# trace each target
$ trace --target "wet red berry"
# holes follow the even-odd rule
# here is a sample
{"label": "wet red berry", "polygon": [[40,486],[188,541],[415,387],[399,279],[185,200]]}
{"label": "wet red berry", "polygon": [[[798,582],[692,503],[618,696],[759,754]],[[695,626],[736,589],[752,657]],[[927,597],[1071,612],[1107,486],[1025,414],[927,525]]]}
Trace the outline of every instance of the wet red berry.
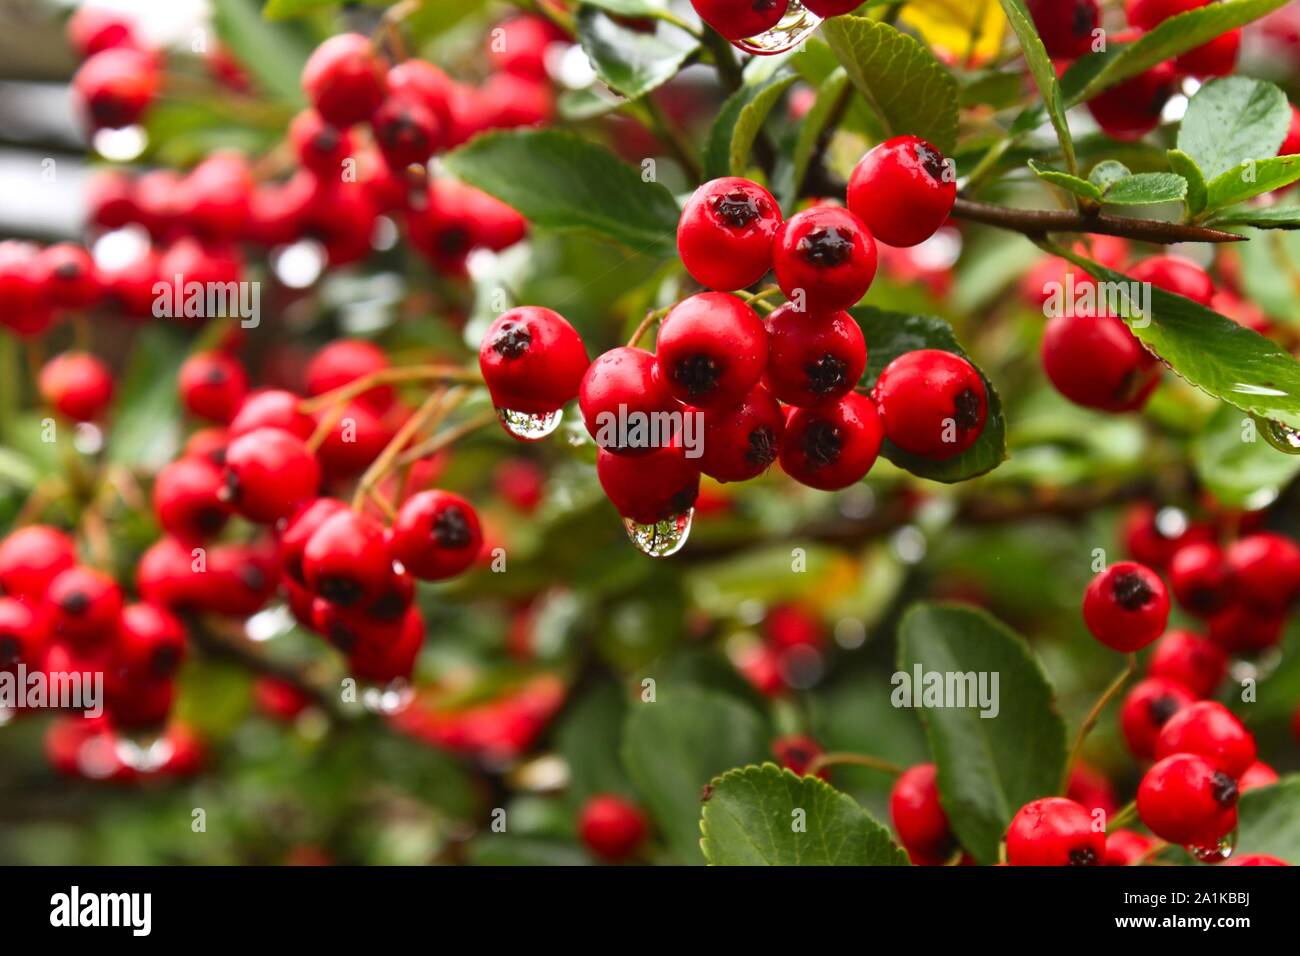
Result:
{"label": "wet red berry", "polygon": [[[800,776],[808,775],[809,770],[814,761],[825,752],[816,740],[806,734],[787,734],[772,741],[771,752],[781,766]],[[816,776],[826,780],[830,772],[826,769],[821,769]]]}
{"label": "wet red berry", "polygon": [[1114,564],[1095,576],[1086,591],[1083,603],[1083,616],[1088,629],[1102,644],[1122,652],[1132,652],[1147,646],[1163,633],[1169,616],[1170,604],[1166,587],[1158,575],[1150,569],[1135,562],[1124,561]]}
{"label": "wet red berry", "polygon": [[579,835],[589,850],[604,861],[613,862],[625,860],[633,854],[645,839],[648,829],[647,820],[638,807],[622,797],[612,794],[599,794],[589,799],[580,810],[578,822]]}
{"label": "wet red berry", "polygon": [[1196,696],[1183,685],[1167,678],[1153,676],[1136,684],[1125,697],[1120,713],[1121,728],[1130,751],[1136,758],[1149,759],[1154,757],[1156,741],[1162,727],[1174,715],[1195,702]]}
{"label": "wet red berry", "polygon": [[831,206],[816,206],[790,217],[778,230],[773,247],[773,264],[779,286],[788,299],[804,311],[819,312],[845,309],[856,304],[867,292],[875,275],[877,264],[877,250],[871,232],[860,219],[848,210]]}
{"label": "wet red berry", "polygon": [[45,248],[37,255],[34,264],[36,277],[44,297],[55,307],[70,309],[84,309],[96,304],[101,298],[103,291],[93,260],[86,249],[73,243],[58,243]]}
{"label": "wet red berry", "polygon": [[443,140],[443,129],[438,117],[424,101],[413,96],[389,96],[373,114],[370,121],[374,137],[388,165],[396,171],[413,165],[422,166],[441,147]]}
{"label": "wet red berry", "polygon": [[479,352],[479,365],[495,405],[499,408],[527,413],[542,414],[554,411],[577,396],[589,363],[585,347],[576,330],[558,313],[542,307],[526,306],[509,310],[497,318],[485,333]]}
{"label": "wet red berry", "polygon": [[11,672],[20,664],[32,669],[38,668],[47,635],[46,620],[40,610],[16,598],[0,596],[0,672]]}
{"label": "wet red berry", "polygon": [[1164,724],[1157,739],[1155,755],[1158,759],[1178,753],[1194,753],[1207,759],[1217,768],[1235,779],[1254,763],[1256,758],[1256,746],[1253,736],[1228,709],[1216,701],[1201,701],[1182,709]]}
{"label": "wet red berry", "polygon": [[620,347],[604,353],[591,363],[581,381],[579,403],[587,430],[601,448],[627,455],[645,455],[669,442],[680,427],[684,410],[671,394],[655,355],[640,348]]}
{"label": "wet red berry", "polygon": [[1013,866],[1097,866],[1103,864],[1106,846],[1105,830],[1095,828],[1093,816],[1076,802],[1060,797],[1048,797],[1029,802],[1017,812],[1007,830],[1006,842],[1007,862]]}
{"label": "wet red berry", "polygon": [[765,382],[772,394],[782,402],[800,407],[808,407],[843,397],[858,384],[866,367],[867,347],[860,327],[847,312],[813,313],[799,312],[790,304],[785,304],[771,313],[766,319],[769,347]]}
{"label": "wet red berry", "polygon": [[987,393],[983,380],[971,364],[959,355],[937,349],[924,349],[905,353],[892,361],[881,373],[872,392],[887,438],[903,450],[926,458],[943,460],[961,454],[976,442],[983,430],[987,415]]}
{"label": "wet red berry", "polygon": [[782,221],[780,209],[772,195],[760,185],[739,177],[725,177],[710,181],[699,187],[688,201],[680,217],[677,233],[678,252],[684,266],[695,279],[707,288],[723,292],[743,289],[759,281],[771,268],[773,239]]}
{"label": "wet red berry", "polygon": [[300,164],[305,168],[323,177],[340,178],[344,169],[343,162],[354,155],[354,146],[351,135],[345,130],[326,122],[315,110],[307,109],[299,113],[290,124],[288,130],[288,139]]}
{"label": "wet red berry", "polygon": [[1155,643],[1148,665],[1148,672],[1153,677],[1167,679],[1181,684],[1198,697],[1207,697],[1212,695],[1227,672],[1227,655],[1222,648],[1209,639],[1185,630],[1174,630],[1168,632]]}
{"label": "wet red berry", "polygon": [[823,490],[837,490],[853,484],[865,477],[877,458],[883,437],[883,427],[875,406],[866,396],[851,392],[836,402],[809,408],[797,409],[788,419],[779,454],[780,465],[788,475],[803,484]]}
{"label": "wet red berry", "polygon": [[186,644],[185,630],[180,621],[169,612],[151,604],[138,603],[126,606],[122,612],[120,625],[113,650],[114,662],[131,679],[163,680],[172,677],[178,670],[185,656]]}
{"label": "wet red berry", "polygon": [[632,457],[600,449],[597,458],[597,475],[603,490],[621,516],[639,524],[650,525],[678,517],[693,508],[699,493],[700,474],[697,462],[687,458],[680,442],[669,446],[656,448],[645,455]]}
{"label": "wet red berry", "polygon": [[1134,865],[1146,855],[1157,843],[1152,838],[1128,829],[1118,829],[1109,833],[1106,838],[1104,866],[1127,866]]}
{"label": "wet red berry", "polygon": [[1178,602],[1189,612],[1201,617],[1209,617],[1226,607],[1231,599],[1234,588],[1232,571],[1221,549],[1211,541],[1189,544],[1179,549],[1170,561],[1169,570],[1170,586]]}
{"label": "wet red berry", "polygon": [[752,390],[762,376],[768,357],[767,333],[762,321],[753,309],[734,296],[717,292],[708,292],[689,297],[675,306],[663,320],[658,333],[655,357],[662,377],[670,393],[679,401],[699,408],[721,408],[736,405]]}
{"label": "wet red berry", "polygon": [[902,773],[893,786],[890,797],[890,811],[892,820],[900,842],[916,865],[937,865],[943,863],[957,848],[945,811],[941,804],[936,778],[936,765],[927,763],[913,766]]}
{"label": "wet red berry", "polygon": [[1026,6],[1047,52],[1053,58],[1074,59],[1093,51],[1095,39],[1094,32],[1099,30],[1101,17],[1098,0],[1026,0]]}
{"label": "wet red berry", "polygon": [[1291,539],[1275,533],[1261,532],[1240,538],[1227,548],[1226,559],[1232,575],[1235,596],[1257,612],[1280,612],[1288,608],[1300,593],[1300,546]]}
{"label": "wet red berry", "polygon": [[1173,62],[1167,61],[1113,87],[1090,100],[1087,105],[1093,117],[1105,133],[1117,140],[1125,141],[1138,139],[1155,129],[1159,125],[1164,106],[1177,91],[1177,75]]}
{"label": "wet red berry", "polygon": [[383,100],[385,89],[385,71],[368,38],[358,33],[345,33],[330,37],[313,52],[303,68],[302,87],[317,111],[326,122],[342,128],[367,120]]}
{"label": "wet red berry", "polygon": [[229,502],[243,516],[254,522],[270,523],[291,515],[297,507],[316,495],[320,482],[320,465],[302,440],[289,432],[276,428],[258,428],[234,439],[226,450],[225,479]]}
{"label": "wet red berry", "polygon": [[1180,256],[1163,255],[1147,258],[1130,269],[1130,278],[1140,282],[1147,282],[1168,292],[1188,298],[1206,307],[1210,307],[1215,291],[1213,282],[1209,275],[1197,264]]}
{"label": "wet red berry", "polygon": [[153,491],[154,512],[162,528],[183,543],[200,543],[213,537],[223,529],[230,515],[230,508],[223,499],[224,477],[221,468],[207,458],[185,457],[171,463],[160,470],[155,480]]}
{"label": "wet red berry", "polygon": [[927,240],[943,225],[952,209],[957,192],[955,171],[946,162],[939,150],[917,136],[897,136],[876,146],[864,155],[854,169],[848,185],[847,206],[867,227],[876,240],[895,247],[911,247]]}
{"label": "wet red berry", "polygon": [[1042,341],[1042,361],[1047,376],[1060,393],[1076,404],[1111,412],[1133,411],[1142,407],[1158,385],[1161,372],[1157,359],[1147,352],[1121,319],[1111,316],[1081,316],[1067,313],[1054,317],[1048,322]]}
{"label": "wet red berry", "polygon": [[763,386],[755,386],[741,402],[734,406],[702,411],[703,429],[699,447],[702,453],[694,462],[701,472],[719,481],[746,481],[764,473],[777,458],[785,425],[785,414],[776,400]]}
{"label": "wet red berry", "polygon": [[692,5],[702,20],[727,39],[734,41],[759,35],[774,27],[786,13],[790,0],[691,0]]}
{"label": "wet red berry", "polygon": [[1179,753],[1161,759],[1145,774],[1138,789],[1137,804],[1140,819],[1155,835],[1171,843],[1201,847],[1213,846],[1237,826],[1238,787],[1232,777],[1217,769],[1211,762],[1196,754]]}
{"label": "wet red berry", "polygon": [[462,573],[476,560],[482,548],[483,536],[477,513],[469,502],[457,495],[442,490],[427,490],[412,496],[401,506],[390,537],[390,553],[411,575],[424,580],[440,580]]}

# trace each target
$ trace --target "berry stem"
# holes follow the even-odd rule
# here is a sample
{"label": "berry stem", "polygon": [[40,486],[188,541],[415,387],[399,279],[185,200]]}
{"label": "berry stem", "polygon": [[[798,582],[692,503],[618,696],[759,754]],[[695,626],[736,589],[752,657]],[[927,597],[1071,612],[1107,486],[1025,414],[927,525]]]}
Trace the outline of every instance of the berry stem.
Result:
{"label": "berry stem", "polygon": [[298,408],[305,414],[311,414],[338,403],[345,403],[379,385],[423,381],[459,382],[476,384],[482,382],[478,371],[460,366],[432,364],[383,369],[369,374],[330,391],[303,401]]}
{"label": "berry stem", "polygon": [[1132,801],[1122,808],[1113,815],[1108,822],[1107,832],[1111,833],[1127,825],[1137,818],[1137,814],[1136,801]]}
{"label": "berry stem", "polygon": [[1097,723],[1106,706],[1117,697],[1129,679],[1137,670],[1137,655],[1131,652],[1127,657],[1126,667],[1111,683],[1097,700],[1082,722],[1065,764],[1060,787],[1060,793],[1067,793],[1071,771],[1077,761],[1087,737]]}
{"label": "berry stem", "polygon": [[1068,211],[1017,209],[979,202],[959,197],[954,204],[952,216],[1022,233],[1033,239],[1040,239],[1050,232],[1090,233],[1115,236],[1162,244],[1171,244],[1190,241],[1216,243],[1245,241],[1245,236],[1210,228],[1155,220],[1128,218]]}
{"label": "berry stem", "polygon": [[430,455],[497,420],[495,410],[490,410],[472,418],[413,447],[397,458],[395,464],[399,466],[414,462]]}
{"label": "berry stem", "polygon": [[416,434],[438,414],[447,396],[447,390],[440,389],[433,392],[420,407],[404,424],[359,480],[352,501],[352,509],[360,511],[375,487],[391,470],[398,456]]}
{"label": "berry stem", "polygon": [[880,771],[893,776],[900,776],[905,769],[898,765],[880,758],[868,755],[845,752],[829,752],[817,756],[808,766],[805,775],[814,776],[827,767],[835,765],[851,765],[864,767]]}
{"label": "berry stem", "polygon": [[666,316],[673,307],[669,306],[656,310],[650,311],[641,322],[634,331],[628,342],[628,348],[634,348],[652,325]]}
{"label": "berry stem", "polygon": [[705,26],[702,36],[702,41],[709,51],[724,86],[729,93],[740,89],[743,83],[743,75],[732,45],[712,28]]}

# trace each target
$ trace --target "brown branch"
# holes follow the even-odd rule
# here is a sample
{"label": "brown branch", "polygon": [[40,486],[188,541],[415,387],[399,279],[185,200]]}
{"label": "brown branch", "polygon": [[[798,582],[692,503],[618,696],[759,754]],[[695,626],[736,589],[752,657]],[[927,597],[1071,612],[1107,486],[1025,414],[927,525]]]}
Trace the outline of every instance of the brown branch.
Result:
{"label": "brown branch", "polygon": [[1210,228],[1155,220],[1117,217],[1096,213],[1044,210],[1025,210],[988,204],[958,197],[953,207],[952,216],[1022,233],[1032,239],[1040,239],[1050,232],[1067,232],[1109,235],[1161,244],[1188,242],[1225,243],[1243,241],[1245,236]]}

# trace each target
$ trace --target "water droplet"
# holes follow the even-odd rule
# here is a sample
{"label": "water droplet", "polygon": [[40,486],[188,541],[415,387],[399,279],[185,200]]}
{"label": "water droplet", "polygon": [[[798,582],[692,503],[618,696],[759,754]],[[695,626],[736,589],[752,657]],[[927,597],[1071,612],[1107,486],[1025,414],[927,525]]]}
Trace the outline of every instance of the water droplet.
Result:
{"label": "water droplet", "polygon": [[1271,445],[1279,450],[1292,455],[1300,454],[1300,431],[1275,420],[1256,417],[1256,422],[1266,441]]}
{"label": "water droplet", "polygon": [[405,679],[397,678],[384,685],[371,685],[364,687],[361,698],[363,706],[370,712],[387,716],[392,716],[405,710],[413,702],[415,695],[414,689]]}
{"label": "water droplet", "polygon": [[652,524],[641,524],[627,518],[622,519],[629,537],[637,548],[649,556],[659,558],[671,556],[676,553],[685,545],[691,529],[694,512],[693,508],[677,516]]}
{"label": "water droplet", "polygon": [[563,418],[563,410],[559,409],[546,413],[530,413],[497,407],[496,413],[506,431],[515,437],[525,441],[538,441],[552,434],[559,426]]}
{"label": "water droplet", "polygon": [[763,34],[737,41],[735,45],[746,52],[761,55],[773,55],[785,52],[799,45],[821,24],[822,18],[813,13],[798,0],[792,0],[783,19]]}
{"label": "water droplet", "polygon": [[1235,849],[1237,837],[1235,830],[1220,839],[1215,845],[1203,847],[1195,846],[1187,847],[1188,852],[1200,862],[1208,864],[1216,864],[1225,861],[1231,857]]}
{"label": "water droplet", "polygon": [[117,757],[124,765],[142,773],[151,773],[163,768],[172,757],[174,749],[163,730],[149,730],[141,732],[131,732],[119,731],[114,742],[114,751]]}

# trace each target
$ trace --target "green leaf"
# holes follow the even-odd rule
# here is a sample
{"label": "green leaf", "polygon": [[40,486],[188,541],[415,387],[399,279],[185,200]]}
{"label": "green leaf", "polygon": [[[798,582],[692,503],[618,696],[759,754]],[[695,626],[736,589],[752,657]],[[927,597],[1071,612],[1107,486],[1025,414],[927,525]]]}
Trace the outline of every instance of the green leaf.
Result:
{"label": "green leaf", "polygon": [[1258,432],[1254,419],[1232,406],[1222,405],[1192,445],[1192,462],[1202,483],[1218,501],[1230,508],[1257,510],[1275,501],[1282,489],[1300,473],[1300,456],[1288,455],[1271,446]]}
{"label": "green leaf", "polygon": [[1205,223],[1219,228],[1248,226],[1257,228],[1289,230],[1300,229],[1300,207],[1289,206],[1284,207],[1247,208],[1228,210],[1213,216]]}
{"label": "green leaf", "polygon": [[1280,156],[1256,161],[1249,161],[1212,179],[1207,188],[1206,209],[1211,211],[1232,205],[1290,184],[1300,178],[1300,156]]}
{"label": "green leaf", "polygon": [[598,793],[628,793],[629,785],[618,758],[621,729],[626,708],[624,695],[614,683],[600,683],[571,703],[557,724],[554,737],[556,748],[568,764],[570,777],[568,793],[578,803]]}
{"label": "green leaf", "polygon": [[733,94],[723,105],[709,133],[704,152],[705,177],[709,179],[733,175],[742,175],[749,166],[749,154],[767,116],[781,96],[798,77],[787,75],[756,86],[744,86]]}
{"label": "green leaf", "polygon": [[1170,172],[1150,172],[1136,174],[1114,181],[1105,189],[1103,199],[1106,204],[1123,205],[1138,205],[1180,201],[1185,198],[1188,188],[1187,181],[1180,176]]}
{"label": "green leaf", "polygon": [[[265,18],[271,20],[291,19],[305,16],[325,10],[334,9],[341,5],[342,0],[267,0],[261,13]],[[383,5],[384,0],[368,0],[372,5]]]}
{"label": "green leaf", "polygon": [[151,471],[161,467],[173,458],[179,446],[181,412],[177,384],[180,367],[186,357],[186,342],[175,328],[156,323],[142,330],[135,340],[116,402],[110,441],[107,453],[110,462]]}
{"label": "green leaf", "polygon": [[629,775],[681,863],[702,863],[699,842],[700,805],[706,783],[730,768],[763,761],[767,757],[768,727],[754,710],[725,695],[685,686],[659,687],[657,701],[634,703],[624,725],[622,758]]}
{"label": "green leaf", "polygon": [[1001,4],[1009,22],[1016,34],[1030,70],[1043,101],[1048,106],[1048,113],[1061,146],[1067,167],[1072,170],[1076,167],[1074,147],[1065,113],[1065,105],[1054,65],[1047,52],[1023,0],[1001,0]]}
{"label": "green leaf", "polygon": [[[1074,91],[1067,100],[1070,106],[1089,100],[1101,92],[1182,53],[1200,46],[1224,33],[1261,17],[1285,5],[1290,0],[1225,0],[1177,15],[1164,21],[1132,43],[1111,54],[1094,54],[1076,61],[1080,80],[1092,72],[1082,84],[1067,82],[1067,88]],[[1090,63],[1095,58],[1101,58],[1099,68]]]}
{"label": "green leaf", "polygon": [[264,91],[285,102],[295,105],[305,102],[299,81],[302,68],[315,45],[309,37],[291,24],[263,19],[257,0],[213,0],[214,24],[219,38]]}
{"label": "green leaf", "polygon": [[891,135],[908,133],[923,137],[947,156],[956,146],[958,114],[958,93],[956,81],[927,48],[917,40],[882,22],[851,16],[839,16],[824,21],[821,31],[855,86],[874,110]]}
{"label": "green leaf", "polygon": [[675,255],[675,234],[679,210],[670,192],[658,182],[646,182],[640,174],[605,149],[569,133],[551,130],[516,130],[483,134],[444,158],[445,167],[462,180],[508,203],[538,227],[593,232],[614,238],[634,250],[665,258]]}
{"label": "green leaf", "polygon": [[[1243,411],[1300,430],[1300,366],[1293,357],[1268,339],[1195,302],[1152,287],[1149,318],[1124,317],[1136,337],[1193,386]],[[1082,267],[1096,279],[1127,284],[1134,280],[1087,259],[1069,249],[1054,247],[1052,251]]]}
{"label": "green leaf", "polygon": [[1105,190],[1113,183],[1132,175],[1128,167],[1116,160],[1104,160],[1096,165],[1089,174],[1089,181],[1100,189]]}
{"label": "green leaf", "polygon": [[1207,194],[1207,187],[1203,173],[1192,157],[1181,150],[1173,149],[1166,153],[1171,170],[1182,177],[1187,183],[1186,207],[1189,214],[1197,215],[1205,209]]}
{"label": "green leaf", "polygon": [[1062,171],[1045,166],[1031,159],[1028,163],[1037,176],[1045,181],[1062,188],[1080,197],[1096,202],[1100,202],[1102,198],[1102,190],[1094,183]]}
{"label": "green leaf", "polygon": [[847,73],[843,68],[839,66],[818,87],[816,101],[800,123],[791,161],[782,171],[778,193],[783,205],[788,208],[793,206],[816,151],[818,143],[837,110],[846,98],[853,96]]}
{"label": "green leaf", "polygon": [[1286,135],[1291,116],[1285,94],[1273,84],[1243,76],[1234,76],[1211,81],[1199,89],[1189,103],[1178,134],[1177,147],[1191,157],[1208,183],[1224,174],[1237,171],[1243,162],[1275,157]]}
{"label": "green leaf", "polygon": [[701,849],[710,864],[748,866],[908,866],[906,854],[892,842],[889,832],[850,797],[815,777],[800,777],[771,763],[731,770],[714,780],[700,820]]}
{"label": "green leaf", "polygon": [[593,861],[583,850],[569,841],[539,836],[518,836],[507,833],[484,832],[469,844],[468,854],[470,866],[531,866],[543,867],[592,865]]}
{"label": "green leaf", "polygon": [[673,78],[699,47],[699,40],[679,28],[665,23],[656,23],[653,33],[634,30],[591,6],[583,6],[577,16],[578,39],[601,80],[629,99],[636,99]]}
{"label": "green leaf", "polygon": [[1242,288],[1247,297],[1261,307],[1270,319],[1290,325],[1300,325],[1300,302],[1296,295],[1296,263],[1300,263],[1300,232],[1288,230],[1250,233],[1250,240],[1240,244]]}
{"label": "green leaf", "polygon": [[1292,774],[1282,778],[1273,785],[1248,791],[1241,796],[1238,808],[1239,826],[1235,855],[1262,853],[1275,856],[1293,865],[1300,865],[1300,775]]}
{"label": "green leaf", "polygon": [[[887,364],[902,354],[919,349],[938,349],[955,353],[969,359],[958,343],[949,324],[937,317],[886,312],[865,305],[849,310],[862,329],[868,346],[868,366],[864,377],[870,388]],[[1006,459],[1006,427],[999,394],[981,370],[988,398],[987,420],[982,434],[972,447],[956,457],[943,461],[922,458],[909,454],[885,440],[881,453],[891,462],[921,477],[948,483],[962,481],[990,471]]]}
{"label": "green leaf", "polygon": [[1027,802],[1057,792],[1066,761],[1066,728],[1055,702],[1053,686],[1025,640],[985,612],[967,606],[920,603],[907,612],[899,627],[899,668],[911,679],[919,666],[926,673],[987,675],[988,685],[997,674],[997,716],[981,717],[979,706],[922,707],[919,712],[937,768],[937,782],[942,802],[958,841],[984,865],[997,861],[999,843],[1013,815]]}

